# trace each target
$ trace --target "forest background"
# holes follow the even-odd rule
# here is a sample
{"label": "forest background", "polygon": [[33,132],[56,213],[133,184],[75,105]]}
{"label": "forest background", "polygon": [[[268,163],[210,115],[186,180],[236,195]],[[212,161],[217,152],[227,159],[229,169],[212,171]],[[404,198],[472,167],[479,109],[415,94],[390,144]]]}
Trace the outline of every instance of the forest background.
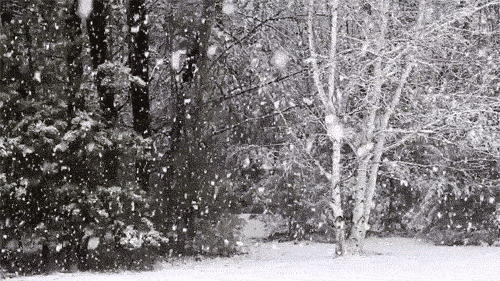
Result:
{"label": "forest background", "polygon": [[287,222],[286,239],[311,239],[317,237],[337,244],[336,255],[361,252],[366,234],[426,235],[439,244],[491,244],[498,240],[500,220],[499,158],[500,154],[499,47],[500,1],[384,0],[380,1],[292,0],[283,1],[159,0],[80,0],[1,0],[0,57],[0,225],[3,268],[30,273],[50,270],[144,268],[160,257],[189,254],[228,255],[236,252],[240,241],[238,213],[281,215]]}

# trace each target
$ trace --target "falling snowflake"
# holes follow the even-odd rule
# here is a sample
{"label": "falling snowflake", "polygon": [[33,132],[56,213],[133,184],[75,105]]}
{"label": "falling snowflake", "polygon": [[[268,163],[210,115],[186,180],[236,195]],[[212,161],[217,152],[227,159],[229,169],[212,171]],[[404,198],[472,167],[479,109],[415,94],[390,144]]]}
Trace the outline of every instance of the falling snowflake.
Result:
{"label": "falling snowflake", "polygon": [[182,65],[182,56],[186,54],[186,50],[180,49],[182,50],[178,50],[172,53],[171,61],[171,65],[174,70],[178,71],[181,69]]}
{"label": "falling snowflake", "polygon": [[325,121],[327,129],[328,136],[335,139],[339,140],[343,138],[344,134],[344,131],[342,125],[338,123],[334,115],[328,115],[325,117]]}
{"label": "falling snowflake", "polygon": [[233,1],[225,1],[222,8],[222,12],[227,15],[232,15],[236,10],[236,6],[231,2]]}
{"label": "falling snowflake", "polygon": [[140,29],[140,28],[138,25],[136,26],[131,27],[130,32],[133,33],[138,33]]}
{"label": "falling snowflake", "polygon": [[210,58],[214,57],[217,51],[217,46],[215,45],[211,45],[210,47],[209,45],[207,52],[207,56]]}
{"label": "falling snowflake", "polygon": [[34,74],[34,75],[33,79],[38,82],[40,83],[41,81],[41,73],[40,71],[36,71]]}
{"label": "falling snowflake", "polygon": [[290,59],[287,53],[286,53],[282,51],[276,51],[273,56],[271,61],[274,66],[278,68],[282,69],[286,67]]}
{"label": "falling snowflake", "polygon": [[86,20],[92,11],[93,7],[93,0],[79,0],[78,11],[79,17]]}
{"label": "falling snowflake", "polygon": [[98,246],[100,242],[100,241],[98,237],[94,237],[90,238],[87,245],[87,249],[91,250],[95,250]]}

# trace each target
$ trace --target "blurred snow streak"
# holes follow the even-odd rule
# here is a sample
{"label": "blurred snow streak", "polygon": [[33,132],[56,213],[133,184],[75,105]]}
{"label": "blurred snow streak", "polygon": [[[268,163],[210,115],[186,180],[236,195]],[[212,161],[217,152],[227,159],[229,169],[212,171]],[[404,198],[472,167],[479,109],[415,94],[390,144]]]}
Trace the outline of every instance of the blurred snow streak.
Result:
{"label": "blurred snow streak", "polygon": [[79,17],[86,20],[92,11],[93,5],[93,0],[79,0],[78,11]]}

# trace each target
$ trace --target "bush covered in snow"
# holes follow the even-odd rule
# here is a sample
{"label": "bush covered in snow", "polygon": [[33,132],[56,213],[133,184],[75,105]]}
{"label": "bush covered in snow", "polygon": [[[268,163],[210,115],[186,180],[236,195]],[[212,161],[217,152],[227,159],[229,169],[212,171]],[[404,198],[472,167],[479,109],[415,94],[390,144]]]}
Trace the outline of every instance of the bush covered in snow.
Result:
{"label": "bush covered in snow", "polygon": [[500,190],[496,189],[482,188],[469,193],[458,193],[449,188],[440,195],[436,194],[435,202],[432,208],[427,210],[427,218],[428,223],[423,230],[424,235],[437,244],[446,245],[491,245],[500,239],[500,223],[499,219],[500,209],[499,205],[500,195]]}
{"label": "bush covered in snow", "polygon": [[[376,202],[376,207],[372,219],[375,228],[378,232],[412,234],[423,235],[437,244],[442,245],[464,245],[491,244],[500,238],[500,204],[500,190],[497,183],[499,172],[496,160],[486,155],[480,158],[478,154],[465,148],[462,150],[441,148],[448,158],[443,160],[441,155],[437,156],[437,148],[430,148],[421,143],[417,142],[398,155],[403,160],[399,165],[397,161],[389,162],[383,169]],[[411,161],[418,161],[420,165],[405,164],[405,159],[407,164]]]}
{"label": "bush covered in snow", "polygon": [[150,200],[144,191],[139,189],[128,174],[130,170],[119,161],[129,158],[147,157],[144,152],[148,142],[127,130],[109,130],[88,112],[78,112],[68,125],[58,117],[65,109],[49,103],[34,103],[25,108],[24,118],[6,124],[9,133],[0,137],[0,151],[3,167],[0,177],[0,233],[2,237],[2,260],[5,266],[13,271],[89,269],[111,268],[151,262],[146,259],[131,260],[132,253],[138,249],[157,248],[168,240],[151,221],[153,214]]}

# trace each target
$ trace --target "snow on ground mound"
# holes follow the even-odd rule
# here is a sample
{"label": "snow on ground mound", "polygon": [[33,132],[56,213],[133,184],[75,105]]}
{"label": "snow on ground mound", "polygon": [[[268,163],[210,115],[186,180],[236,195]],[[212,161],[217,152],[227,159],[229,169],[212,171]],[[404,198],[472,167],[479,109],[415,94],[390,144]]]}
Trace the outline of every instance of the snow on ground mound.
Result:
{"label": "snow on ground mound", "polygon": [[286,242],[256,243],[249,247],[250,252],[246,255],[241,255],[230,258],[205,259],[199,262],[189,259],[162,264],[158,271],[114,274],[94,274],[90,273],[60,274],[16,279],[33,281],[50,280],[70,280],[89,281],[102,280],[106,281],[117,280],[259,280],[500,280],[500,247],[455,247],[435,246],[415,239],[399,238],[370,238],[366,244],[367,255],[333,258],[334,248],[332,244]]}

